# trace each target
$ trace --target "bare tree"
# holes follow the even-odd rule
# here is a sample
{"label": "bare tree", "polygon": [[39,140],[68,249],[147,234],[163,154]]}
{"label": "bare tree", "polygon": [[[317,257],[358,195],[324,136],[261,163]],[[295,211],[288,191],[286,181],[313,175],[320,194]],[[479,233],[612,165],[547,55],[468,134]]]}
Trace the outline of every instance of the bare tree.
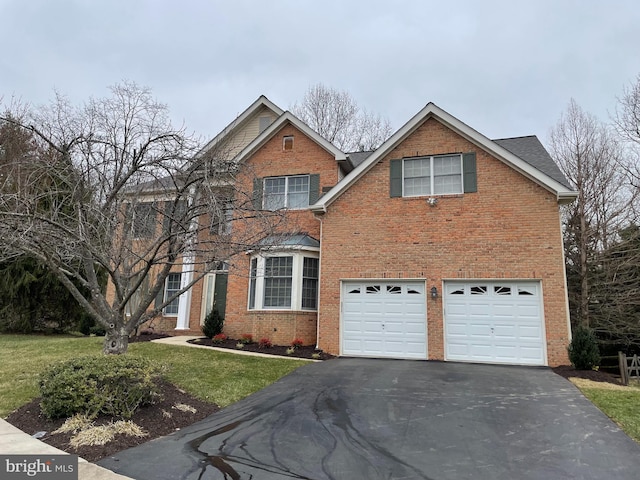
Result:
{"label": "bare tree", "polygon": [[627,155],[629,160],[623,167],[628,173],[632,180],[633,184],[636,189],[640,188],[640,75],[637,76],[636,83],[624,88],[622,97],[618,98],[618,103],[615,114],[612,119],[615,128],[627,148]]}
{"label": "bare tree", "polygon": [[[8,112],[0,116],[0,123],[19,129],[34,145],[30,155],[4,158],[0,183],[0,260],[26,254],[46,265],[87,312],[107,330],[104,353],[122,353],[127,350],[128,336],[138,327],[155,316],[222,261],[228,261],[234,254],[251,248],[268,234],[281,217],[277,212],[261,212],[252,205],[251,182],[222,151],[201,152],[199,142],[183,128],[176,129],[170,123],[166,106],[154,100],[149,90],[129,81],[111,88],[110,97],[92,100],[76,108],[60,95],[47,107]],[[166,277],[177,268],[183,273],[181,288],[168,298],[162,296]],[[221,221],[234,221],[233,236],[210,229]],[[104,289],[104,276],[110,283],[109,293]]]}
{"label": "bare tree", "polygon": [[[606,251],[621,226],[627,221],[632,201],[630,191],[624,187],[626,178],[620,168],[621,154],[620,146],[610,130],[593,116],[584,111],[571,99],[566,112],[552,130],[550,147],[553,157],[578,193],[577,201],[568,206],[564,212],[565,226],[565,247],[572,308],[577,323],[586,326],[590,324],[590,292],[594,271],[603,267],[601,253]],[[571,289],[572,279],[577,284]]]}
{"label": "bare tree", "polygon": [[640,75],[638,75],[635,83],[624,89],[622,97],[618,99],[618,106],[613,120],[617,130],[623,138],[640,146]]}
{"label": "bare tree", "polygon": [[392,131],[389,120],[378,115],[359,108],[352,96],[346,92],[327,87],[321,84],[317,84],[310,87],[301,101],[293,104],[291,111],[298,117],[323,137],[345,152],[373,150],[379,146],[391,135]]}

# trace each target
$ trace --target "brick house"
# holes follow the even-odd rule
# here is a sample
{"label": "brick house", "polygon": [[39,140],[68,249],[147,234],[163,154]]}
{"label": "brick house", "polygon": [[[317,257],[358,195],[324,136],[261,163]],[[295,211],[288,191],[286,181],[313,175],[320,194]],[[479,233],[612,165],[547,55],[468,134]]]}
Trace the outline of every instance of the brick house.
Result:
{"label": "brick house", "polygon": [[[266,210],[285,209],[289,228],[279,232],[278,239],[265,239],[266,248],[242,253],[194,286],[164,315],[162,326],[174,334],[199,332],[205,315],[214,305],[225,315],[225,333],[234,338],[249,332],[256,338],[267,337],[277,344],[289,344],[295,337],[335,355],[424,359],[552,366],[566,363],[570,332],[559,205],[574,200],[575,194],[536,136],[491,140],[430,102],[374,152],[343,153],[290,113],[261,97],[204,148],[225,143],[240,167],[254,172],[253,197],[257,207]],[[180,282],[178,271],[167,283],[167,294]]]}

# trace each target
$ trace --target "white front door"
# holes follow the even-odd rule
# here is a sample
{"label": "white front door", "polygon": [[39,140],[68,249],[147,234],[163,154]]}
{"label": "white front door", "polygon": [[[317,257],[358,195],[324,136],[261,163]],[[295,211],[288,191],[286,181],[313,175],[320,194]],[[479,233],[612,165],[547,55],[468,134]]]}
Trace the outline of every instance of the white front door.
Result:
{"label": "white front door", "polygon": [[444,288],[445,330],[445,360],[528,365],[546,365],[546,357],[541,288],[540,282],[534,281],[479,281],[445,282]]}
{"label": "white front door", "polygon": [[347,356],[382,357],[393,358],[427,359],[426,304],[425,283],[421,281],[364,281],[346,281],[342,283],[341,354]]}

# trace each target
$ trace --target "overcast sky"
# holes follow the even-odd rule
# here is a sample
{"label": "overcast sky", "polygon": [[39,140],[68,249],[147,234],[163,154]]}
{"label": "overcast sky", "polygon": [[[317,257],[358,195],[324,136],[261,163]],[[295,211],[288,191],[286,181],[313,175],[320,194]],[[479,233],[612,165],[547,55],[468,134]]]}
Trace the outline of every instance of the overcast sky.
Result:
{"label": "overcast sky", "polygon": [[572,97],[585,110],[607,121],[624,89],[640,75],[640,2],[636,0],[450,0],[446,1],[304,0],[279,1],[219,0],[0,0],[0,97],[16,96],[37,105],[51,99],[55,88],[75,102],[106,95],[108,86],[125,79],[151,87],[156,97],[170,107],[172,118],[206,137],[212,137],[262,93],[285,110],[302,97],[311,84],[319,83],[349,92],[361,106],[389,118],[395,130],[430,101],[492,139],[533,134],[545,141]]}

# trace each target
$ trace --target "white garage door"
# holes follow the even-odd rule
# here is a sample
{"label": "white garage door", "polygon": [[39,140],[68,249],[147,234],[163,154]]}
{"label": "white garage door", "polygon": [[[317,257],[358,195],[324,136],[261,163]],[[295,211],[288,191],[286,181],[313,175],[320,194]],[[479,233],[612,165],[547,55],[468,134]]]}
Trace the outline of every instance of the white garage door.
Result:
{"label": "white garage door", "polygon": [[445,282],[445,356],[447,360],[530,365],[546,365],[546,360],[540,282],[488,281]]}
{"label": "white garage door", "polygon": [[342,355],[355,356],[426,359],[427,353],[425,283],[421,282],[350,281],[342,283],[342,323],[341,327],[342,343]]}

